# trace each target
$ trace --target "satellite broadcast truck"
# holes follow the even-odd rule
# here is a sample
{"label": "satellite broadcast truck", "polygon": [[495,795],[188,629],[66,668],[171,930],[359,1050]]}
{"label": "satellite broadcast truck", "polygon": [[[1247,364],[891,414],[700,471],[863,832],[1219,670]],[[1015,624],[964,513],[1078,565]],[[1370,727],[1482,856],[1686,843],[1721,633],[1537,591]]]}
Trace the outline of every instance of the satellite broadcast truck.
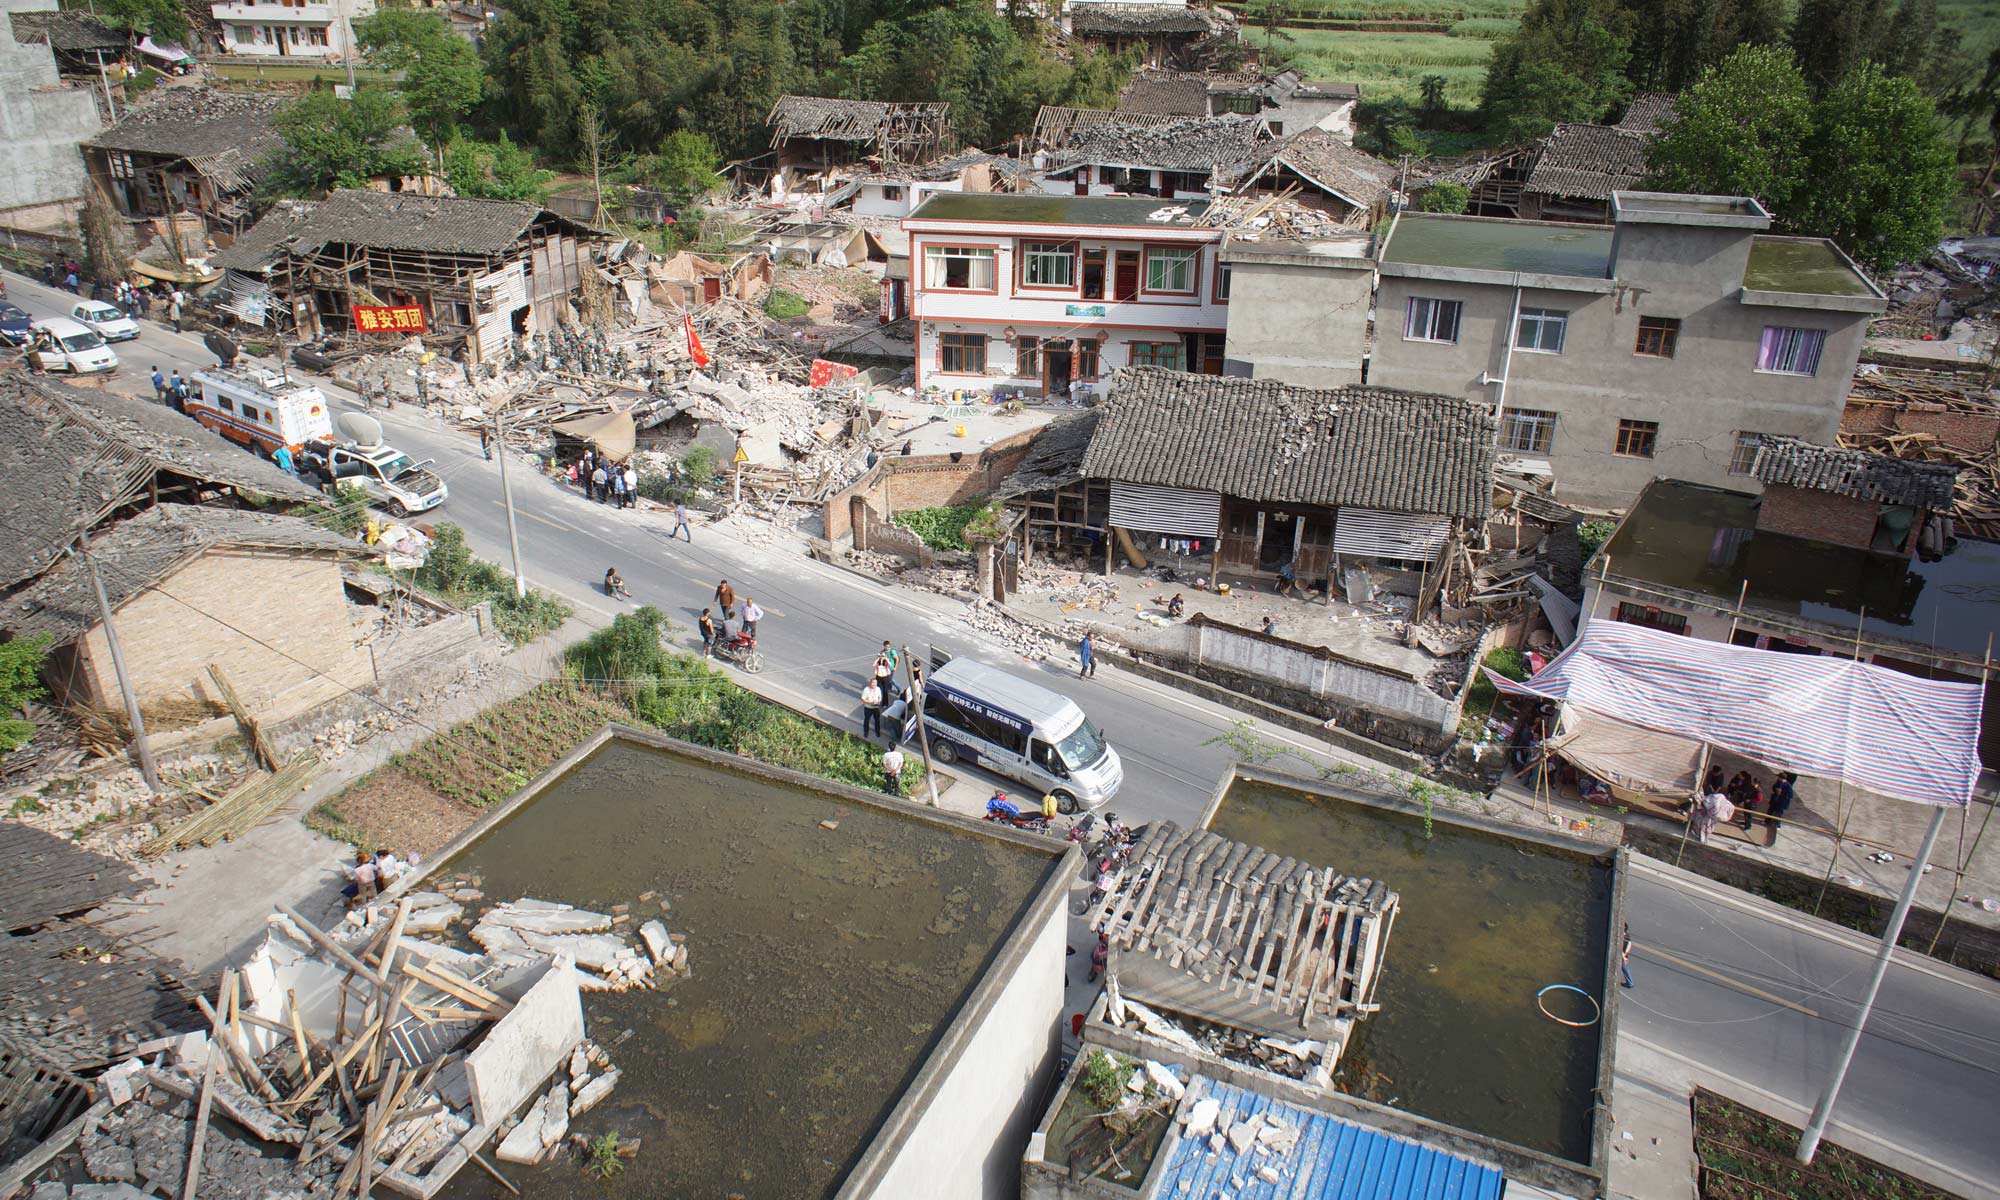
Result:
{"label": "satellite broadcast truck", "polygon": [[196,391],[185,403],[185,413],[219,434],[270,457],[282,445],[296,457],[309,442],[329,440],[334,432],[330,407],[322,392],[312,384],[290,381],[278,373],[252,367],[211,367],[192,376]]}

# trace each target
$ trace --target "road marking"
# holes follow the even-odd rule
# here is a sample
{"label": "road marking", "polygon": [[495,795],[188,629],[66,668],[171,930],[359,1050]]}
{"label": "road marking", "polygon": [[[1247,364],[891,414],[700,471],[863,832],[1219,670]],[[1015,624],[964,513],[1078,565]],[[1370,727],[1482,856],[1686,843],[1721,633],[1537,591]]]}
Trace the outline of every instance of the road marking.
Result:
{"label": "road marking", "polygon": [[[565,531],[580,534],[584,532],[561,522],[547,518],[521,508],[517,506],[515,512],[522,518]],[[503,509],[507,507],[504,501],[499,499],[494,499],[489,502]]]}
{"label": "road marking", "polygon": [[1683,969],[1709,978],[1726,986],[1763,1000],[1814,1018],[1822,1018],[1822,1014],[1814,1010],[1739,980],[1725,973],[1698,964],[1659,948],[1634,941],[1633,949],[1643,954],[1675,965]]}

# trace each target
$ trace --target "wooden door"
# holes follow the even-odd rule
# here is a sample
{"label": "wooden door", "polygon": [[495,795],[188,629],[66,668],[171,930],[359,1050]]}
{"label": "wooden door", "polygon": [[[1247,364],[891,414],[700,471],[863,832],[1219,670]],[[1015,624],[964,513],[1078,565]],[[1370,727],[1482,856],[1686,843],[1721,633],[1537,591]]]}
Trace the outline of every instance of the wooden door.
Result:
{"label": "wooden door", "polygon": [[1131,301],[1137,299],[1139,293],[1140,269],[1140,255],[1138,251],[1120,250],[1116,252],[1116,260],[1113,299],[1119,301]]}
{"label": "wooden door", "polygon": [[1258,569],[1259,511],[1252,507],[1225,508],[1221,541],[1221,564],[1223,568],[1250,571]]}
{"label": "wooden door", "polygon": [[1333,522],[1332,517],[1300,517],[1303,526],[1294,566],[1295,577],[1301,584],[1327,577],[1330,571],[1332,560]]}

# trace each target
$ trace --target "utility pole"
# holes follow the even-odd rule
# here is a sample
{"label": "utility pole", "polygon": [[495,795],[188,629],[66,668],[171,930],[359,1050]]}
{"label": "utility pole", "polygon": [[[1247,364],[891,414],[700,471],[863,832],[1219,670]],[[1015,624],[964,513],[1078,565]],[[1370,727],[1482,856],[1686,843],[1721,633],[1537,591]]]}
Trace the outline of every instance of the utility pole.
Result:
{"label": "utility pole", "polygon": [[1860,1010],[1846,1031],[1831,1077],[1802,1134],[1795,1156],[1798,1162],[1808,1165],[1812,1162],[1882,984],[1905,922],[1941,831],[1948,807],[1940,805],[1934,808],[1933,816],[1916,859],[1910,867],[1908,879],[1885,929],[1869,980],[1862,995]]}
{"label": "utility pole", "polygon": [[522,571],[517,522],[507,467],[508,454],[504,434],[504,418],[496,413],[494,418],[495,430],[503,494],[506,510],[515,587],[517,598],[525,598],[526,586]]}
{"label": "utility pole", "polygon": [[[133,746],[143,776],[150,790],[157,796],[165,792],[158,775],[157,766],[151,751],[139,705],[124,664],[120,642],[116,634],[108,599],[94,563],[88,552],[88,530],[79,532],[75,552],[82,560],[90,580],[97,603],[107,645],[133,734]],[[119,801],[119,814],[124,816],[124,803]]]}
{"label": "utility pole", "polygon": [[915,714],[929,792],[929,804],[934,808],[940,804],[926,726],[922,714],[922,698],[919,694],[915,683],[914,660],[910,647],[906,644],[902,649],[906,674],[906,695],[908,699],[908,710]]}

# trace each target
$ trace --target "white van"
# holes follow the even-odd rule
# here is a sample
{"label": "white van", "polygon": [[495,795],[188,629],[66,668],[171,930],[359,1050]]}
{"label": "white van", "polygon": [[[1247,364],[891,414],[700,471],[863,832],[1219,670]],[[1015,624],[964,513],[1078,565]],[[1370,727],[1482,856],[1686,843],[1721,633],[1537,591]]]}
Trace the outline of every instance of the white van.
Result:
{"label": "white van", "polygon": [[244,444],[269,457],[281,446],[286,446],[296,461],[307,442],[332,439],[333,427],[328,401],[315,385],[286,380],[280,373],[252,367],[211,368],[193,375],[194,393],[185,404],[185,413],[225,437]]}
{"label": "white van", "polygon": [[1025,784],[1036,792],[1022,808],[1038,807],[1042,795],[1053,795],[1063,813],[1099,808],[1109,801],[1122,783],[1122,763],[1101,732],[1074,701],[1054,691],[977,662],[955,658],[933,672],[923,687],[924,717],[934,758],[945,763],[963,760]]}
{"label": "white van", "polygon": [[115,372],[120,361],[98,333],[68,318],[51,317],[36,321],[30,326],[27,357],[29,365],[39,371],[68,373],[77,375]]}

